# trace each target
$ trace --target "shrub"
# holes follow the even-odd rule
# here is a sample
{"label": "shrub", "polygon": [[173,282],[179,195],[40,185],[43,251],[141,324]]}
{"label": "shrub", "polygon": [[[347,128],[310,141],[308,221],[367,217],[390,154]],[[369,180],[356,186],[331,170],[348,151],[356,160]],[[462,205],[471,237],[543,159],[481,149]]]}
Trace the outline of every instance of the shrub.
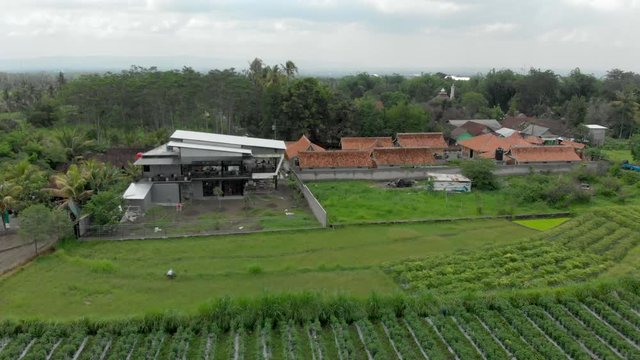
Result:
{"label": "shrub", "polygon": [[494,190],[498,188],[498,183],[494,173],[493,173],[496,167],[495,162],[491,159],[474,159],[476,160],[464,161],[461,164],[462,174],[472,180],[474,188],[481,190]]}

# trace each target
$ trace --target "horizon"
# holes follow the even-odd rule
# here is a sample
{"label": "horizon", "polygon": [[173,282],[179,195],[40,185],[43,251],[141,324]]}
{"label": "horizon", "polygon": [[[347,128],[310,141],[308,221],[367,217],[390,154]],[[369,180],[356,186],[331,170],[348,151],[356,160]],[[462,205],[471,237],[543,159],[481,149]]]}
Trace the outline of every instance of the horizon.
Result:
{"label": "horizon", "polygon": [[92,1],[70,0],[20,1],[0,0],[4,10],[0,17],[0,38],[4,46],[0,58],[0,71],[54,71],[61,66],[66,71],[127,69],[132,64],[162,69],[189,66],[195,69],[230,68],[244,69],[253,58],[259,57],[267,64],[277,64],[292,60],[304,72],[353,72],[370,71],[409,72],[443,71],[467,75],[496,68],[525,72],[531,68],[548,69],[561,73],[577,68],[589,73],[600,74],[614,68],[639,72],[640,45],[633,36],[639,32],[640,0],[590,0],[522,1],[515,4],[497,0],[479,2],[471,0],[344,0],[316,0],[310,1],[272,0],[255,4],[247,1],[210,0],[138,0]]}

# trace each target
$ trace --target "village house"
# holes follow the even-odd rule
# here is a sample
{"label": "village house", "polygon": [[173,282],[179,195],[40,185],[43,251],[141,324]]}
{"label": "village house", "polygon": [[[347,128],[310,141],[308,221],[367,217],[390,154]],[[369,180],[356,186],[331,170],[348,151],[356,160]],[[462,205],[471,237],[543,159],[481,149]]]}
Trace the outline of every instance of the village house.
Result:
{"label": "village house", "polygon": [[512,146],[509,157],[513,159],[515,164],[536,164],[559,163],[572,163],[579,162],[582,160],[572,146],[552,145],[550,146]]}

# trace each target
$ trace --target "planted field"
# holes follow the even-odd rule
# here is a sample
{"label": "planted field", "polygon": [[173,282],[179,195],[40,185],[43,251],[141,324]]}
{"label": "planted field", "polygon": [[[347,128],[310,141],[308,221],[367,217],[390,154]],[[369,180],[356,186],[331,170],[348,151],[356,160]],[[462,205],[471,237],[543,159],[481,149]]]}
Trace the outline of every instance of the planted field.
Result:
{"label": "planted field", "polygon": [[533,219],[525,220],[518,220],[512,221],[518,224],[535,230],[544,231],[548,230],[562,224],[571,218],[562,217],[560,218]]}
{"label": "planted field", "polygon": [[567,291],[505,297],[481,298],[448,304],[431,300],[371,298],[366,302],[343,299],[320,302],[311,298],[263,299],[239,307],[239,303],[220,301],[195,318],[155,317],[118,323],[77,323],[64,326],[33,322],[19,323],[5,323],[0,326],[0,359],[318,359],[567,359],[640,359],[640,314],[638,304],[640,284],[631,280],[626,284],[608,284],[594,288],[578,288]]}
{"label": "planted field", "polygon": [[635,255],[628,257],[630,253],[636,252],[640,241],[640,208],[627,206],[600,209],[581,216],[552,229],[538,234],[517,244],[487,248],[483,251],[470,251],[460,252],[453,255],[432,256],[424,259],[408,260],[389,265],[385,268],[400,284],[404,289],[415,290],[428,290],[432,292],[451,294],[462,291],[543,287],[588,280],[615,266],[623,267],[636,259]]}
{"label": "planted field", "polygon": [[[473,221],[430,224],[363,226],[321,230],[201,238],[113,242],[65,243],[53,254],[39,258],[25,268],[0,280],[0,312],[3,318],[30,318],[71,319],[83,316],[110,318],[176,309],[193,313],[203,302],[226,295],[237,296],[252,296],[267,293],[296,292],[306,290],[367,296],[372,292],[387,293],[402,291],[391,278],[382,271],[381,264],[390,261],[399,261],[416,255],[427,256],[453,253],[460,250],[511,244],[536,232],[506,221]],[[169,281],[163,276],[170,267],[178,273],[177,280]]]}

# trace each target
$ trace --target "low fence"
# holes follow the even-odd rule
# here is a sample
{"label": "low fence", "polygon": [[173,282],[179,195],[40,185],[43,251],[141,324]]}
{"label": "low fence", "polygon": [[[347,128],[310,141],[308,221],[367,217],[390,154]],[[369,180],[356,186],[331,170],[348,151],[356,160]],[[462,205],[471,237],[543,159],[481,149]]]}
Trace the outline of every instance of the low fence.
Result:
{"label": "low fence", "polygon": [[295,213],[291,213],[292,215],[284,217],[248,217],[228,219],[208,219],[196,221],[153,221],[141,223],[123,223],[108,225],[92,225],[87,228],[87,232],[82,236],[81,240],[123,240],[146,239],[175,238],[199,236],[244,234],[262,232],[269,232],[296,231],[320,228],[311,216],[304,219],[297,218]]}
{"label": "low fence", "polygon": [[306,200],[310,209],[320,224],[324,227],[328,227],[328,216],[326,211],[307,186],[303,182],[298,176],[295,172],[291,171],[289,175],[293,180],[300,191]]}
{"label": "low fence", "polygon": [[27,242],[0,248],[0,274],[2,274],[29,262],[40,254],[47,251],[58,242],[52,240],[45,242],[37,242],[37,248],[35,242]]}
{"label": "low fence", "polygon": [[[367,168],[323,169],[313,169],[297,170],[296,175],[300,181],[345,180],[363,180],[386,181],[401,178],[422,179],[426,178],[428,173],[457,174],[461,174],[461,168],[452,166],[431,166],[418,168],[402,167],[388,167],[371,169]],[[494,173],[499,176],[503,176],[526,175],[532,172],[548,172],[555,173],[568,172],[578,166],[585,166],[589,168],[598,168],[599,162],[586,162],[575,164],[566,163],[554,164],[501,165],[498,165]]]}

